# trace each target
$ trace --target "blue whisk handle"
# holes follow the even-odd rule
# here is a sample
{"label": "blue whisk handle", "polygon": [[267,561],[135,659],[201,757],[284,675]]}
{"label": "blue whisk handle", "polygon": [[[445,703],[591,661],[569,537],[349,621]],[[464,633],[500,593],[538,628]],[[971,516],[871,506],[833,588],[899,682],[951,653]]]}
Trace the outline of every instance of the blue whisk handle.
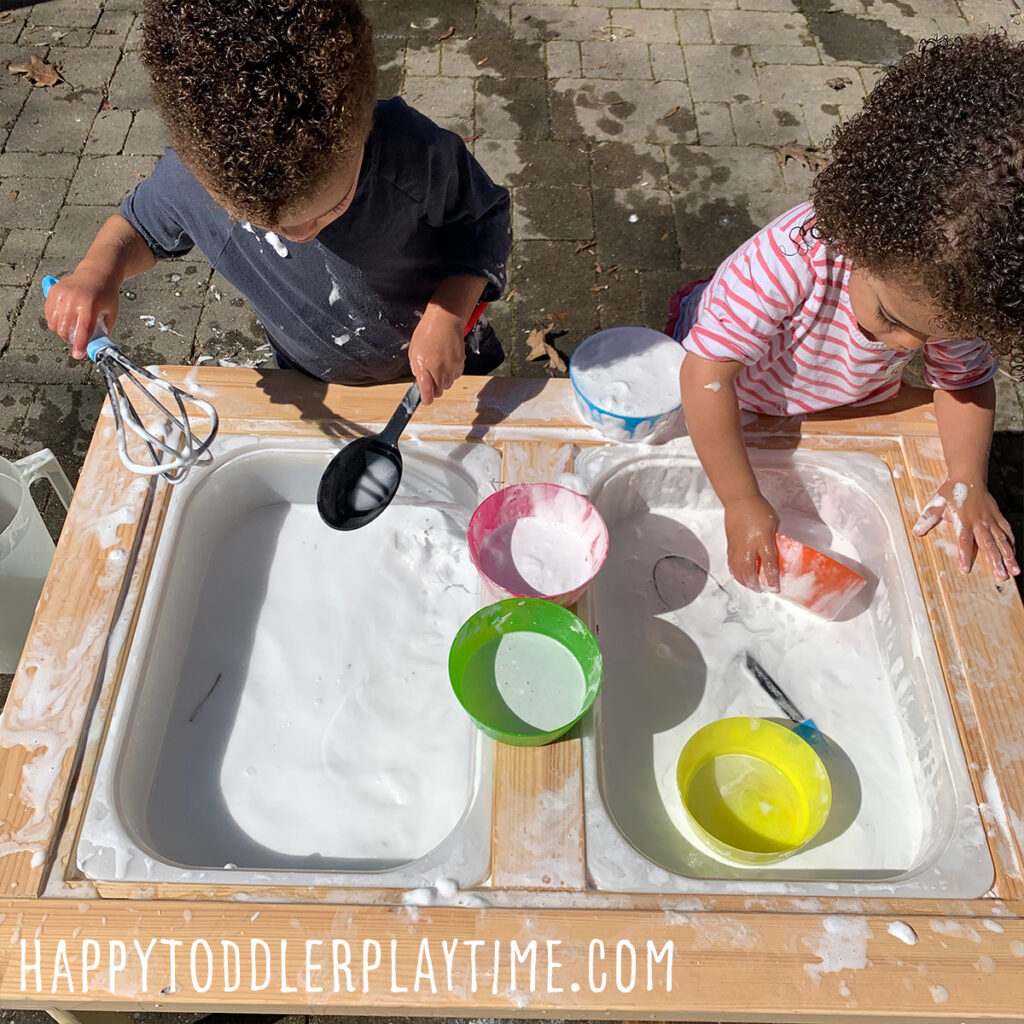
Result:
{"label": "blue whisk handle", "polygon": [[112,349],[119,352],[118,346],[108,337],[104,335],[98,335],[91,340],[88,345],[86,351],[89,358],[95,363],[100,353],[106,349]]}
{"label": "blue whisk handle", "polygon": [[[112,348],[118,351],[117,347],[105,333],[106,328],[101,317],[97,322],[97,333],[88,344],[86,352],[91,361],[95,363],[100,352],[106,348]],[[41,284],[44,298],[48,296],[49,292],[60,279],[51,275],[47,275],[42,279]]]}

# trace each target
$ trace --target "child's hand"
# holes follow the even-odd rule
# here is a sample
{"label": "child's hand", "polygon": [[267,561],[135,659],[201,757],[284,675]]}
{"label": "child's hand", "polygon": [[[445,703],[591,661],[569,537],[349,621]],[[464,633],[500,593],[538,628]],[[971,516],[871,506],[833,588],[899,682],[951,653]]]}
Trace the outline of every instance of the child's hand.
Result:
{"label": "child's hand", "polygon": [[45,303],[45,310],[48,326],[72,345],[72,357],[80,360],[86,353],[86,348],[96,329],[97,320],[102,316],[109,331],[117,317],[119,305],[119,278],[81,264],[75,272],[60,279],[50,290]]}
{"label": "child's hand", "polygon": [[462,324],[456,317],[437,307],[429,306],[413,334],[409,347],[410,366],[421,391],[423,404],[428,405],[452,385],[462,373],[465,361],[465,345],[462,333]]}
{"label": "child's hand", "polygon": [[959,570],[964,573],[970,572],[978,550],[984,556],[995,579],[1004,580],[1021,572],[1015,557],[1012,529],[1000,512],[994,499],[982,482],[968,484],[947,479],[926,505],[913,529],[914,536],[923,536],[944,519],[952,525],[956,540]]}
{"label": "child's hand", "polygon": [[729,569],[734,578],[743,585],[758,592],[762,579],[768,591],[777,592],[779,588],[778,557],[775,540],[779,519],[772,505],[760,495],[731,502],[725,506],[725,526]]}

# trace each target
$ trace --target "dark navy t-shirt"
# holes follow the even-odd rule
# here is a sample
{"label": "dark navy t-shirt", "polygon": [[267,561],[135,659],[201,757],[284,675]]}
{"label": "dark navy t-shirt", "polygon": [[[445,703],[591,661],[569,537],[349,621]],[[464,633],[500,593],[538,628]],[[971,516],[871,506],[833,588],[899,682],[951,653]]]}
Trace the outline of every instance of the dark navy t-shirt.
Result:
{"label": "dark navy t-shirt", "polygon": [[487,279],[483,299],[489,302],[502,294],[511,239],[508,191],[491,181],[461,140],[396,98],[378,103],[364,154],[358,184],[349,208],[310,242],[295,244],[230,217],[169,149],[122,205],[120,213],[136,228],[159,259],[179,256],[198,246],[212,265],[246,297],[276,347],[293,363],[321,380],[353,384],[379,383],[409,377],[408,342],[429,300],[444,277],[470,275]]}

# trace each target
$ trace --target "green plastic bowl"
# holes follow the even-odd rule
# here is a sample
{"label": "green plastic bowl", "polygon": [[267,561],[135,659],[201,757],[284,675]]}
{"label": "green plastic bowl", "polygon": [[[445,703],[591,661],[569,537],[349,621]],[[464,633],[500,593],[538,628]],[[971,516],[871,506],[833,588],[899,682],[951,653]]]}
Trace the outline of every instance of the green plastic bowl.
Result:
{"label": "green plastic bowl", "polygon": [[602,679],[602,656],[593,634],[576,615],[562,607],[537,598],[514,598],[497,602],[478,611],[463,624],[452,643],[449,659],[449,673],[455,696],[480,730],[493,739],[515,746],[538,746],[552,742],[572,728],[594,704]]}
{"label": "green plastic bowl", "polygon": [[736,717],[713,721],[696,732],[684,746],[677,764],[677,783],[684,808],[705,843],[723,858],[746,866],[774,863],[800,850],[818,833],[828,817],[831,805],[831,786],[825,766],[811,746],[790,729],[762,718]]}

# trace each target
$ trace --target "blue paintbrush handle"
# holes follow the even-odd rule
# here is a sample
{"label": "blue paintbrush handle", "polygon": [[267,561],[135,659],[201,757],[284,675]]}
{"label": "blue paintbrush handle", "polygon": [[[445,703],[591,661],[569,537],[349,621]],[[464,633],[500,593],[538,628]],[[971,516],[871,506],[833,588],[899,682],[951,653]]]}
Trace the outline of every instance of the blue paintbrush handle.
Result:
{"label": "blue paintbrush handle", "polygon": [[812,720],[804,716],[777,683],[751,654],[747,653],[745,657],[746,666],[762,688],[768,693],[790,720],[795,723],[794,732],[810,744],[826,750],[830,749],[827,742]]}
{"label": "blue paintbrush handle", "polygon": [[794,733],[799,736],[806,742],[820,752],[830,753],[832,749],[825,737],[823,733],[819,730],[811,719],[807,719],[794,729]]}

